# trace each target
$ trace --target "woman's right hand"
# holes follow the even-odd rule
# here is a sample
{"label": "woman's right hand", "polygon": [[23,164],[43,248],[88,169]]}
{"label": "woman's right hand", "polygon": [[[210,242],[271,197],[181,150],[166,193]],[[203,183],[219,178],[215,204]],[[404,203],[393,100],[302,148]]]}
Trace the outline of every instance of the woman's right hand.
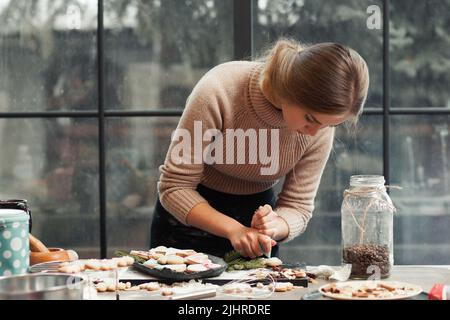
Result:
{"label": "woman's right hand", "polygon": [[276,241],[266,235],[260,233],[255,229],[246,227],[242,225],[236,229],[232,231],[228,237],[234,249],[239,252],[242,256],[246,257],[255,258],[260,256],[264,253],[270,253],[272,246],[276,246]]}
{"label": "woman's right hand", "polygon": [[242,256],[254,258],[260,256],[264,253],[270,253],[272,246],[276,245],[276,241],[271,239],[270,237],[261,233],[257,229],[246,227],[236,220],[216,210],[207,203],[201,202],[192,208],[186,219],[187,223],[192,226],[208,232],[217,236],[228,239],[231,243],[234,249],[239,252]]}

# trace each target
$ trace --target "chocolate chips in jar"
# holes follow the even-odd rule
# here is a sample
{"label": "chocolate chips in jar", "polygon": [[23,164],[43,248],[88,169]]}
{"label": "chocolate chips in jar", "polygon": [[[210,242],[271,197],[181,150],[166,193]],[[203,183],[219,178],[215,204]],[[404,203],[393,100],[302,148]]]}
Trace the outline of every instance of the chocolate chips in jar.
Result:
{"label": "chocolate chips in jar", "polygon": [[373,275],[376,269],[367,269],[372,266],[380,268],[380,277],[383,278],[389,276],[391,264],[390,261],[390,254],[388,246],[377,244],[357,244],[348,246],[343,249],[343,261],[352,265],[351,277],[356,278],[367,278]]}
{"label": "chocolate chips in jar", "polygon": [[393,216],[396,210],[386,189],[384,176],[368,175],[356,175],[350,177],[350,188],[344,191],[344,197],[341,209],[342,251],[342,262],[346,264],[352,264],[352,269],[350,278],[355,279],[380,278],[385,278],[389,276],[391,266],[393,265],[393,223]]}

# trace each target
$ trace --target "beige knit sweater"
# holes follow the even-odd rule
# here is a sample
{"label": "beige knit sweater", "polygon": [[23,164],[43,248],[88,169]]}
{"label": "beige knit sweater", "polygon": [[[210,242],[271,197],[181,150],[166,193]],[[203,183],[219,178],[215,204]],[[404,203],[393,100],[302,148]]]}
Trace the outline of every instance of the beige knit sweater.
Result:
{"label": "beige knit sweater", "polygon": [[[175,148],[179,148],[181,139],[171,142],[164,164],[160,166],[160,177],[158,188],[161,204],[182,223],[187,225],[186,218],[190,210],[200,202],[208,202],[195,189],[199,183],[218,191],[233,194],[249,195],[267,190],[276,184],[281,178],[286,177],[282,189],[278,196],[275,210],[289,225],[289,235],[283,242],[289,241],[304,231],[314,209],[314,200],[325,165],[331,151],[334,135],[334,129],[330,127],[322,129],[313,137],[297,133],[288,129],[282,115],[282,111],[270,103],[266,98],[260,88],[260,78],[264,65],[260,62],[235,61],[218,65],[203,76],[193,90],[188,99],[177,129],[186,129],[194,136],[195,131],[194,124],[200,121],[202,133],[209,129],[217,129],[225,135],[217,137],[223,142],[223,152],[229,154],[233,151],[226,142],[230,141],[225,134],[227,129],[241,129],[245,131],[253,128],[258,132],[267,132],[267,142],[259,142],[256,149],[242,143],[236,147],[235,153],[244,152],[247,160],[243,164],[236,161],[226,161],[213,163],[199,159],[194,160],[194,138],[192,138],[192,148],[190,153],[176,152]],[[267,161],[262,161],[257,150],[264,144],[269,144],[267,154],[271,155],[272,145],[278,149],[278,171],[262,174],[261,168],[268,167]],[[211,147],[212,140],[201,142],[201,147],[204,151]],[[180,154],[186,161],[175,160],[172,154]],[[278,141],[272,138],[278,136]]]}

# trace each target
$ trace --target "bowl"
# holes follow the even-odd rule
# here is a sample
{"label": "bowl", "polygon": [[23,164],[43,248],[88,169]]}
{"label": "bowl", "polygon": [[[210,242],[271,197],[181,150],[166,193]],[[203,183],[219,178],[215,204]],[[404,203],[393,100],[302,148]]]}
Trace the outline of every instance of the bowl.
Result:
{"label": "bowl", "polygon": [[30,265],[32,265],[44,262],[59,261],[70,261],[70,256],[67,250],[66,250],[59,248],[48,248],[50,252],[30,252]]}
{"label": "bowl", "polygon": [[28,274],[23,275],[4,277],[0,277],[0,300],[82,300],[86,288],[88,288],[88,282],[86,278],[79,276],[63,274]]}

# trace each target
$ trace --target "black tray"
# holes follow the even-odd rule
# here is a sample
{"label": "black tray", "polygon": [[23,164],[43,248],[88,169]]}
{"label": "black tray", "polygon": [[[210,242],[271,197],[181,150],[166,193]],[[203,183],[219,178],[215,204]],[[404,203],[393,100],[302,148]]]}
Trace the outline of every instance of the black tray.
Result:
{"label": "black tray", "polygon": [[[297,279],[277,279],[276,282],[278,283],[289,282],[296,286],[299,286],[307,288],[308,286],[308,278],[299,278]],[[213,284],[221,286],[230,283],[236,279],[212,279],[206,278],[201,282],[206,283]],[[119,279],[120,282],[130,282],[133,286],[137,286],[141,284],[150,282],[150,279],[129,279],[123,278],[125,279]],[[158,279],[157,281],[160,283],[168,284],[170,285],[178,281],[173,279]],[[255,282],[262,282],[263,284],[267,284],[270,282],[267,280],[255,280]]]}
{"label": "black tray", "polygon": [[[221,268],[210,270],[193,274],[176,272],[169,269],[155,270],[157,269],[151,269],[139,263],[135,262],[133,265],[136,269],[144,273],[152,276],[158,278],[158,282],[167,284],[171,284],[178,281],[183,281],[195,279],[206,279],[202,282],[220,285],[224,285],[236,279],[209,279],[220,275],[226,270],[227,266],[226,262],[222,259],[211,255],[207,255],[212,262],[224,266]],[[308,287],[308,278],[286,279],[288,278],[277,278],[275,282],[291,282],[294,286]],[[149,279],[119,279],[123,282],[130,282],[133,286],[149,282]],[[286,263],[281,265],[281,267],[290,268],[298,268],[305,269],[306,263]]]}
{"label": "black tray", "polygon": [[167,268],[162,269],[158,270],[149,268],[140,263],[136,262],[133,265],[134,268],[144,273],[159,279],[167,280],[172,281],[185,281],[195,279],[200,279],[207,278],[216,277],[223,273],[226,269],[227,265],[224,260],[218,257],[212,255],[208,255],[208,257],[213,263],[221,265],[221,267],[200,272],[195,273],[179,272],[174,271]]}

